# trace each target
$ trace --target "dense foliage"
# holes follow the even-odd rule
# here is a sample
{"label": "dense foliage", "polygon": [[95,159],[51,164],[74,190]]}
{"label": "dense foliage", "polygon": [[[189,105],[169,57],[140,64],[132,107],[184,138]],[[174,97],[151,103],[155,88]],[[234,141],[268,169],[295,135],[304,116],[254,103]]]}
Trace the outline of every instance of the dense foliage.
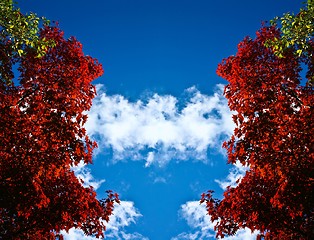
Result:
{"label": "dense foliage", "polygon": [[[114,202],[119,202],[118,196],[109,191],[107,199],[101,200],[96,199],[96,193],[92,187],[83,187],[82,181],[76,177],[71,168],[83,161],[87,164],[92,163],[92,152],[97,144],[89,139],[83,126],[87,118],[85,113],[91,106],[92,100],[96,93],[92,81],[103,73],[102,66],[94,59],[83,54],[81,45],[75,38],[65,39],[61,30],[56,27],[45,26],[38,30],[36,24],[30,28],[35,32],[17,32],[13,29],[20,29],[19,22],[27,22],[28,17],[16,12],[12,7],[6,12],[1,11],[0,54],[0,201],[0,239],[49,239],[62,238],[59,230],[68,230],[73,227],[80,228],[88,235],[102,236],[105,229],[104,221],[108,221],[113,209]],[[14,78],[13,67],[18,66],[19,78]],[[9,1],[2,1],[1,9],[5,6]],[[39,52],[35,46],[43,46]]]}
{"label": "dense foliage", "polygon": [[300,12],[296,15],[289,13],[284,14],[282,17],[277,17],[271,21],[271,25],[280,27],[281,31],[281,35],[280,38],[275,38],[268,42],[269,46],[274,47],[274,51],[278,56],[283,57],[284,51],[291,47],[295,47],[295,53],[299,56],[303,55],[307,55],[311,47],[308,42],[313,38],[314,34],[314,0],[308,0],[304,8],[300,9]]}
{"label": "dense foliage", "polygon": [[40,24],[41,25],[49,25],[49,21],[43,17],[38,17],[35,13],[26,14],[22,14],[19,9],[14,6],[12,0],[0,0],[0,30],[2,39],[6,38],[5,39],[10,42],[11,53],[13,58],[13,54],[23,55],[25,47],[32,48],[37,52],[37,57],[43,56],[48,47],[54,46],[54,43],[44,38],[40,38],[38,34]]}
{"label": "dense foliage", "polygon": [[[313,38],[308,38],[306,44],[306,54],[297,54],[300,46],[290,45],[283,49],[280,56],[275,50],[279,48],[270,47],[269,43],[281,44],[280,40],[284,34],[281,29],[276,26],[264,26],[258,31],[255,39],[246,38],[239,44],[237,54],[226,59],[218,66],[217,73],[229,82],[224,91],[230,108],[235,113],[233,117],[236,127],[230,140],[224,143],[228,156],[228,162],[233,164],[237,161],[250,168],[235,187],[228,187],[224,193],[224,198],[220,200],[213,198],[213,192],[209,191],[202,195],[201,202],[206,202],[208,213],[211,217],[212,221],[216,220],[217,236],[234,235],[238,229],[246,227],[260,231],[259,238],[272,239],[311,239],[314,235],[314,163],[314,103],[314,91],[310,82],[313,78]],[[306,74],[306,84],[301,85],[302,67]]]}

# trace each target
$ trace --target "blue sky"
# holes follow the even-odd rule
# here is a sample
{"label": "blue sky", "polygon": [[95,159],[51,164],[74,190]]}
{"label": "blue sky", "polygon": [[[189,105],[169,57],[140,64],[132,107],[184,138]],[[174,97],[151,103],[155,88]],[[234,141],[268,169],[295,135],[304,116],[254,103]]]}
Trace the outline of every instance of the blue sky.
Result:
{"label": "blue sky", "polygon": [[[227,83],[215,74],[217,65],[224,58],[236,53],[237,44],[247,35],[254,37],[256,30],[261,26],[261,22],[290,11],[297,13],[302,1],[288,0],[193,0],[75,0],[31,0],[18,3],[23,12],[32,11],[51,20],[57,21],[67,36],[75,36],[83,45],[84,53],[97,58],[103,65],[106,73],[96,81],[98,94],[89,113],[89,120],[86,127],[91,137],[97,140],[99,147],[95,152],[94,166],[80,166],[76,168],[77,175],[84,179],[95,187],[100,198],[105,196],[105,190],[111,189],[119,193],[122,201],[121,205],[116,207],[115,213],[108,225],[107,239],[148,239],[152,240],[213,239],[213,226],[203,207],[198,204],[201,193],[209,189],[215,190],[217,197],[221,197],[224,187],[232,182],[244,172],[241,166],[227,166],[225,156],[220,144],[232,133],[233,125],[227,103],[222,94],[223,85]],[[94,239],[83,236],[79,231],[72,229],[65,239]],[[243,230],[231,239],[254,239],[249,231]]]}

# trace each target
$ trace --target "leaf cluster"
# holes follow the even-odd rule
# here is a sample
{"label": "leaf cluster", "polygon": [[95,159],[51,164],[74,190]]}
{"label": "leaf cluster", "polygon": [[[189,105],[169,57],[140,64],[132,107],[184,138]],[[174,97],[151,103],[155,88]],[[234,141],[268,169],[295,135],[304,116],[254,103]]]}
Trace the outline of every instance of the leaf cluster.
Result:
{"label": "leaf cluster", "polygon": [[[2,58],[9,58],[17,62],[20,57],[25,54],[26,49],[31,49],[36,53],[36,57],[42,57],[45,53],[49,47],[53,47],[55,43],[51,40],[39,37],[39,31],[40,27],[47,26],[51,23],[47,19],[43,17],[39,17],[34,13],[26,14],[22,14],[19,8],[15,7],[15,6],[12,0],[0,0],[0,39],[1,43],[7,47],[1,53],[1,55],[6,55]],[[4,81],[11,82],[12,78],[5,74],[6,70],[0,68],[1,80]],[[4,66],[3,59],[0,62],[0,67]]]}
{"label": "leaf cluster", "polygon": [[0,23],[1,37],[6,38],[11,42],[12,50],[20,56],[23,54],[25,47],[30,47],[35,49],[37,53],[37,57],[40,57],[45,54],[45,52],[49,46],[53,46],[53,42],[49,42],[45,39],[39,38],[38,33],[40,25],[49,25],[49,20],[43,17],[38,17],[35,13],[25,14],[25,15],[21,13],[20,9],[15,7],[12,0],[1,0],[0,5]]}
{"label": "leaf cluster", "polygon": [[[217,69],[217,74],[227,80],[228,84],[225,88],[225,94],[230,109],[235,112],[233,119],[236,127],[230,140],[224,143],[228,156],[228,162],[233,164],[238,161],[249,169],[239,181],[237,187],[228,187],[222,200],[213,199],[213,191],[203,194],[201,202],[205,202],[212,221],[216,221],[217,236],[234,235],[239,228],[247,228],[260,231],[259,238],[272,239],[310,239],[314,234],[314,214],[313,210],[314,202],[314,154],[313,150],[314,142],[314,110],[313,106],[314,98],[314,91],[312,86],[300,86],[301,59],[290,49],[286,49],[284,57],[279,57],[272,48],[266,47],[265,43],[280,38],[281,30],[273,26],[263,27],[258,31],[255,39],[245,38],[238,46],[238,51],[236,55],[224,59]],[[308,58],[308,66],[313,66],[314,58]],[[309,67],[308,75],[313,76],[313,67]]]}
{"label": "leaf cluster", "polygon": [[313,23],[314,15],[314,0],[308,0],[308,1],[304,9],[300,9],[300,12],[296,15],[289,13],[284,14],[282,17],[277,17],[272,20],[271,23],[274,26],[278,26],[281,30],[282,34],[280,38],[276,38],[271,41],[266,42],[267,46],[272,46],[276,55],[283,58],[284,51],[288,48],[294,46],[295,48],[295,54],[300,57],[309,53],[309,48],[311,48],[308,41],[312,41],[314,34],[314,21]]}
{"label": "leaf cluster", "polygon": [[[98,201],[95,190],[91,187],[84,187],[82,180],[76,177],[71,167],[83,162],[87,164],[92,164],[92,153],[97,144],[88,138],[84,125],[87,119],[86,111],[90,109],[96,91],[91,82],[103,73],[102,66],[97,60],[83,54],[82,45],[74,38],[65,39],[64,34],[59,28],[46,25],[37,32],[33,32],[29,35],[22,33],[9,40],[8,29],[5,29],[0,42],[1,66],[0,98],[0,239],[62,239],[61,230],[68,230],[73,227],[82,229],[85,234],[100,237],[104,236],[105,224],[111,214],[115,203],[119,203],[118,195],[108,191],[108,198]],[[44,48],[45,54],[38,58],[38,51],[28,46],[32,41],[43,42],[54,42],[53,46],[50,45]],[[18,60],[20,77],[16,80],[17,84],[3,80],[13,78],[12,67]],[[15,45],[18,49],[22,46],[23,50],[22,54],[12,54]],[[24,22],[25,18],[17,18],[16,21]],[[28,42],[29,36],[36,36]],[[35,22],[32,28],[38,27]],[[14,31],[9,34],[20,34]],[[24,45],[19,45],[21,40]]]}

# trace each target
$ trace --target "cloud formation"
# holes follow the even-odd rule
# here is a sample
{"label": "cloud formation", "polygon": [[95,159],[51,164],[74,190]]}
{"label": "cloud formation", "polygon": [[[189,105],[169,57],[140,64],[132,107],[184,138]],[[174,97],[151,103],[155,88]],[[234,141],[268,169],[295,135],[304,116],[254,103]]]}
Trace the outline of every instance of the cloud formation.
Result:
{"label": "cloud formation", "polygon": [[76,239],[85,240],[98,240],[100,239],[92,236],[86,236],[82,230],[74,228],[71,228],[68,232],[64,231],[65,230],[61,231],[61,232],[64,237],[64,240],[78,240]]}
{"label": "cloud formation", "polygon": [[153,164],[163,165],[173,159],[180,160],[186,160],[191,159],[207,161],[207,150],[220,151],[221,147],[222,139],[231,135],[234,127],[229,109],[226,100],[223,95],[223,85],[217,85],[215,93],[210,96],[203,94],[193,86],[185,91],[186,99],[179,99],[170,95],[162,95],[154,94],[147,99],[131,102],[122,95],[107,95],[102,85],[97,85],[98,96],[94,99],[92,107],[88,114],[88,120],[85,126],[89,135],[98,141],[100,151],[112,150],[114,160],[117,161],[123,159],[142,160],[146,161],[145,165],[149,166]]}
{"label": "cloud formation", "polygon": [[[206,208],[204,204],[200,204],[199,201],[189,201],[181,206],[179,213],[182,218],[187,221],[187,223],[192,230],[189,232],[184,232],[173,238],[170,240],[182,240],[187,239],[192,240],[196,240],[215,239],[216,234],[214,230],[215,223],[211,222],[210,217],[207,213]],[[258,232],[251,233],[250,229],[246,228],[240,230],[233,236],[226,236],[223,240],[252,240],[256,239]]]}
{"label": "cloud formation", "polygon": [[110,218],[110,220],[106,225],[107,230],[114,231],[118,231],[123,228],[129,226],[130,224],[135,223],[138,218],[142,216],[138,210],[134,207],[134,203],[130,201],[121,201],[120,204],[115,204],[113,214]]}
{"label": "cloud formation", "polygon": [[106,225],[107,230],[105,235],[106,239],[123,240],[147,240],[149,239],[136,232],[132,233],[130,233],[126,232],[125,227],[127,227],[132,224],[136,224],[137,219],[142,216],[139,211],[135,207],[133,202],[129,201],[121,201],[120,204],[116,204],[114,209],[113,214],[110,218],[109,222]]}
{"label": "cloud formation", "polygon": [[[241,180],[241,179],[249,168],[244,166],[238,161],[236,163],[231,166],[233,166],[230,170],[228,176],[223,180],[219,180],[215,179],[215,180],[223,190],[226,190],[228,186],[235,187],[236,187]],[[238,180],[238,184],[237,182]]]}
{"label": "cloud formation", "polygon": [[97,190],[105,180],[104,179],[100,180],[96,180],[91,173],[90,169],[87,166],[82,160],[77,166],[72,166],[71,168],[74,172],[76,177],[83,181],[82,185],[85,187],[93,186],[94,190]]}
{"label": "cloud formation", "polygon": [[[135,224],[137,219],[142,216],[138,210],[134,207],[134,203],[130,201],[121,201],[120,204],[116,204],[112,215],[109,222],[105,223],[106,227],[105,238],[107,239],[124,240],[147,240],[149,239],[136,232],[132,233],[128,233],[125,228],[132,224]],[[64,231],[60,231],[64,236],[64,240],[78,240],[76,239],[85,240],[95,240],[99,238],[91,236],[86,236],[83,231],[79,229],[71,228],[68,233]]]}
{"label": "cloud formation", "polygon": [[179,212],[180,217],[187,221],[188,226],[191,228],[191,232],[184,232],[175,237],[174,237],[170,240],[181,240],[185,239],[194,240],[200,239],[198,240],[210,239],[214,239],[215,234],[213,230],[214,228],[214,223],[211,222],[210,217],[207,213],[206,208],[204,204],[200,205],[200,201],[190,201],[180,206],[182,207],[181,208]]}

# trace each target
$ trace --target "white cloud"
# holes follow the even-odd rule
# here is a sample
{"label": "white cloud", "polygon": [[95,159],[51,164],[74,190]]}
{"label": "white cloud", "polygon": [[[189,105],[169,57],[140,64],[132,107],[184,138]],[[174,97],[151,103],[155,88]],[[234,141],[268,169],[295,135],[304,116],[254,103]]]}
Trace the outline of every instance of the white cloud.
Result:
{"label": "white cloud", "polygon": [[[190,232],[185,232],[181,233],[175,237],[170,240],[185,240],[183,239],[195,240],[216,239],[215,236],[216,234],[214,230],[215,223],[211,222],[210,217],[207,213],[206,208],[204,204],[200,204],[199,201],[189,201],[181,206],[179,213],[182,218],[186,220],[191,230]],[[223,240],[255,240],[258,232],[251,233],[250,229],[246,228],[245,229],[241,229],[233,236],[226,236]]]}
{"label": "white cloud", "polygon": [[79,240],[77,239],[84,240],[98,240],[100,239],[92,236],[86,236],[83,231],[79,229],[71,228],[68,233],[64,231],[61,231],[62,236],[63,234],[64,240]]}
{"label": "white cloud", "polygon": [[[106,225],[105,239],[126,240],[147,240],[149,239],[136,232],[132,233],[126,232],[125,228],[132,224],[136,224],[137,219],[142,216],[138,210],[134,207],[134,203],[130,201],[121,201],[120,204],[115,204],[113,215],[110,216],[110,221],[104,225]],[[61,231],[64,236],[64,240],[78,240],[76,239],[85,240],[95,240],[99,238],[91,236],[86,236],[83,231],[79,229],[71,228],[68,233]]]}
{"label": "white cloud", "polygon": [[238,232],[233,236],[228,236],[223,238],[223,240],[256,240],[256,238],[259,233],[258,231],[254,231],[253,234],[250,229],[246,228],[236,231]]}
{"label": "white cloud", "polygon": [[198,231],[194,233],[189,233],[183,232],[185,233],[181,233],[177,236],[170,239],[172,240],[198,240],[199,238],[200,232]]}
{"label": "white cloud", "polygon": [[139,160],[146,160],[146,166],[153,164],[163,165],[172,159],[183,160],[193,159],[207,161],[207,149],[220,149],[223,137],[230,136],[233,131],[234,127],[229,109],[226,100],[223,95],[223,85],[217,85],[215,93],[211,96],[203,94],[194,87],[187,89],[186,92],[189,97],[184,100],[168,95],[160,95],[156,94],[145,100],[140,100],[133,102],[128,101],[125,97],[118,95],[109,96],[102,89],[102,85],[97,85],[98,96],[94,99],[92,108],[88,113],[88,120],[85,126],[89,135],[96,139],[100,147],[99,152],[103,148],[112,149],[114,160],[126,159]]}
{"label": "white cloud", "polygon": [[157,177],[154,179],[154,183],[167,183],[167,182],[166,178],[162,177]]}
{"label": "white cloud", "polygon": [[120,204],[115,204],[113,215],[111,216],[109,221],[106,225],[107,230],[116,231],[127,226],[128,226],[133,223],[136,223],[136,219],[142,216],[138,210],[134,207],[134,203],[130,201],[121,201]]}
{"label": "white cloud", "polygon": [[237,161],[230,170],[228,176],[223,180],[215,180],[223,190],[227,190],[226,189],[228,186],[235,187],[238,185],[237,181],[239,180],[240,183],[242,177],[244,176],[246,172],[249,168],[244,166],[238,161]]}
{"label": "white cloud", "polygon": [[105,235],[106,239],[125,240],[147,240],[149,239],[136,232],[132,233],[127,233],[124,228],[132,224],[136,224],[136,220],[140,217],[142,216],[138,210],[134,207],[134,203],[130,201],[121,201],[119,205],[117,204],[116,204],[114,209],[113,214],[110,218],[109,222],[106,225],[107,230]]}
{"label": "white cloud", "polygon": [[142,235],[136,232],[134,233],[126,233],[122,231],[120,234],[116,234],[106,235],[106,239],[111,239],[109,238],[116,240],[149,240],[149,238],[145,237]]}
{"label": "white cloud", "polygon": [[180,206],[182,207],[181,208],[179,212],[180,217],[181,217],[188,222],[187,223],[191,229],[193,231],[191,232],[186,232],[182,233],[177,236],[172,238],[172,240],[177,240],[190,239],[194,240],[198,239],[201,240],[213,238],[216,235],[213,231],[214,227],[214,223],[211,222],[210,217],[207,213],[205,205],[200,203],[199,201],[190,201]]}
{"label": "white cloud", "polygon": [[87,168],[87,165],[82,161],[76,166],[72,166],[71,168],[74,172],[77,178],[81,179],[83,182],[82,186],[87,187],[91,186],[95,189],[93,190],[97,190],[104,181],[105,183],[105,180],[96,180],[92,175],[89,168]]}
{"label": "white cloud", "polygon": [[207,211],[205,205],[200,203],[199,201],[189,201],[181,206],[181,210],[180,213],[181,217],[185,219],[190,227],[195,228],[199,228],[203,231],[213,229],[213,224],[210,219],[210,217],[207,213]]}

